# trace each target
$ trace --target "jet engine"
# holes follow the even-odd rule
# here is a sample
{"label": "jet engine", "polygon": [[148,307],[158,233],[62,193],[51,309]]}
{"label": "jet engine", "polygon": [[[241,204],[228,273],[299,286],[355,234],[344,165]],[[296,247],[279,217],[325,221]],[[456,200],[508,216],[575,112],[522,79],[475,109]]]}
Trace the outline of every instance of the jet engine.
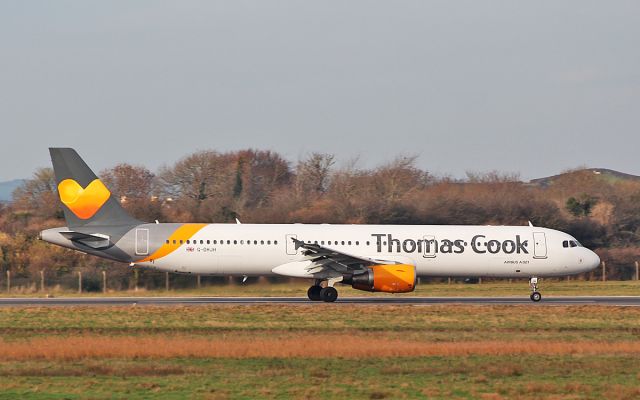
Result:
{"label": "jet engine", "polygon": [[400,293],[412,292],[415,288],[416,276],[415,266],[407,264],[384,264],[367,267],[367,271],[363,273],[346,277],[341,283],[351,284],[353,288],[360,290],[375,292]]}

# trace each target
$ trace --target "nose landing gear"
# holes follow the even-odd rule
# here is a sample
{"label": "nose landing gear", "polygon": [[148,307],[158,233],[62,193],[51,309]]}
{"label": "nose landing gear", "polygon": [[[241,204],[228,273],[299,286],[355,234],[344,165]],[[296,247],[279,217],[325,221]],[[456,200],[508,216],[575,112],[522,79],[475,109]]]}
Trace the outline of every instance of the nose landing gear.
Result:
{"label": "nose landing gear", "polygon": [[538,290],[538,278],[536,277],[531,277],[529,282],[530,288],[532,292],[530,296],[530,299],[534,302],[538,302],[542,299],[542,295],[541,294]]}

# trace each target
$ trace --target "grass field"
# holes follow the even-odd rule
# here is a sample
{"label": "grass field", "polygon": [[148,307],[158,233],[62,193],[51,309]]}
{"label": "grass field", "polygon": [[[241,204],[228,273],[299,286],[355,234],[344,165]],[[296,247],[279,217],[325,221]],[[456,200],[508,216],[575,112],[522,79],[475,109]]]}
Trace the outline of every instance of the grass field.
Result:
{"label": "grass field", "polygon": [[0,308],[0,398],[194,398],[198,399],[255,398],[314,398],[318,397],[371,399],[396,398],[481,398],[640,399],[640,309],[629,307],[577,306],[399,306],[311,304],[307,305],[221,305],[213,306]]}
{"label": "grass field", "polygon": [[[237,284],[205,286],[199,289],[159,290],[118,291],[81,293],[81,296],[229,296],[294,296],[305,297],[309,282],[305,280],[297,280],[291,283],[281,283],[275,284],[263,283],[242,285]],[[458,282],[446,283],[424,283],[417,286],[415,292],[403,294],[372,293],[356,290],[346,285],[336,285],[341,296],[374,296],[391,297],[430,296],[434,297],[443,296],[512,296],[529,297],[528,280],[513,280],[512,282],[506,281],[496,281],[479,284],[467,284]],[[540,288],[544,296],[640,296],[640,281],[571,281],[553,279],[540,281]],[[40,291],[35,292],[20,290],[15,290],[11,293],[0,293],[1,297],[27,297],[51,295],[63,297],[72,296],[78,296],[77,291],[63,291],[50,289],[44,292]]]}

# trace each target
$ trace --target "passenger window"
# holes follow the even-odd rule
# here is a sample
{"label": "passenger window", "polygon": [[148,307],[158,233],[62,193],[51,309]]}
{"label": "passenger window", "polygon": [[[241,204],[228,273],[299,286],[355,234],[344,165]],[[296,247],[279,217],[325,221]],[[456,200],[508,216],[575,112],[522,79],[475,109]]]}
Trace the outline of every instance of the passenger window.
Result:
{"label": "passenger window", "polygon": [[178,241],[181,243],[179,244],[183,244],[183,240]]}
{"label": "passenger window", "polygon": [[170,242],[167,238],[166,243],[167,244],[171,243]]}
{"label": "passenger window", "polygon": [[368,242],[367,240],[366,245],[369,246],[370,244],[369,240]]}
{"label": "passenger window", "polygon": [[356,246],[359,246],[359,241],[357,241],[355,242]]}
{"label": "passenger window", "polygon": [[213,244],[217,244],[217,240],[213,240]]}
{"label": "passenger window", "polygon": [[204,244],[204,241],[202,240],[200,240],[200,244]]}
{"label": "passenger window", "polygon": [[173,243],[174,244],[176,244],[176,240],[174,238]]}
{"label": "passenger window", "polygon": [[256,240],[254,240],[254,245],[257,245],[258,243],[258,241]]}
{"label": "passenger window", "polygon": [[190,240],[186,240],[186,244],[190,244]]}
{"label": "passenger window", "polygon": [[264,245],[264,240],[261,240],[260,243],[262,245]]}
{"label": "passenger window", "polygon": [[278,243],[276,239],[274,242],[274,245],[277,245]]}
{"label": "passenger window", "polygon": [[345,241],[341,241],[341,245],[345,245]]}
{"label": "passenger window", "polygon": [[564,248],[568,248],[568,241],[566,240],[564,242],[563,240],[563,244],[562,242]]}

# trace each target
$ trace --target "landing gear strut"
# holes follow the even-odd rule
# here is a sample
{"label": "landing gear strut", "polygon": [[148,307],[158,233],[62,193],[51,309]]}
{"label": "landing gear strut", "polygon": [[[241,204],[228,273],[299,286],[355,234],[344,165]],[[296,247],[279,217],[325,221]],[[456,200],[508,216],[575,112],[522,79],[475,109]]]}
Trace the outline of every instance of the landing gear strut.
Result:
{"label": "landing gear strut", "polygon": [[540,292],[538,290],[538,281],[537,277],[531,277],[529,282],[530,288],[532,292],[530,296],[530,299],[534,302],[538,302],[541,300],[542,296]]}

